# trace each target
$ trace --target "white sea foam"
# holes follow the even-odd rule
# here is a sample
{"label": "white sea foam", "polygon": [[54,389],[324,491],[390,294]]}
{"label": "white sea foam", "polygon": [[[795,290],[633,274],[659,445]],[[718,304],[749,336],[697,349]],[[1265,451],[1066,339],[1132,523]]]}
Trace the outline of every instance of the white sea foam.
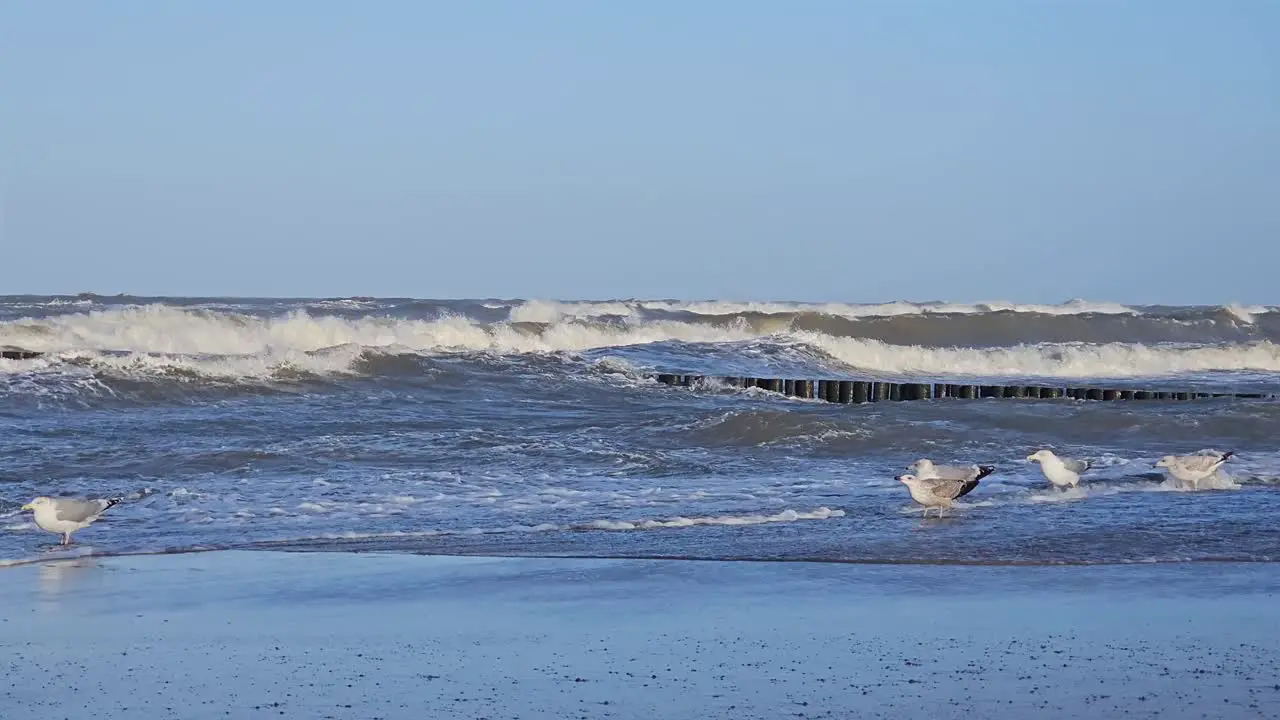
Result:
{"label": "white sea foam", "polygon": [[1077,486],[1061,490],[1054,489],[1046,490],[1038,490],[1030,494],[1027,498],[1027,502],[1034,504],[1047,504],[1076,501],[1086,499],[1092,495],[1103,495],[1114,494],[1106,491],[1111,488],[1099,492],[1099,488]]}
{"label": "white sea foam", "polygon": [[868,339],[835,336],[813,331],[760,332],[739,321],[713,325],[666,320],[631,320],[617,324],[561,319],[534,333],[506,323],[485,325],[460,315],[424,320],[371,317],[352,319],[296,312],[270,317],[149,305],[0,323],[0,343],[49,353],[49,357],[26,360],[0,360],[0,375],[64,371],[67,360],[131,374],[185,373],[232,378],[273,376],[292,370],[318,374],[349,373],[366,348],[392,352],[446,353],[464,351],[506,354],[572,352],[673,341],[716,344],[761,341],[819,353],[855,370],[936,376],[1141,377],[1221,371],[1280,372],[1280,346],[1264,340],[1246,345],[1193,346],[1149,345],[1127,343],[1026,345],[983,349],[894,345]]}
{"label": "white sea foam", "polygon": [[1247,324],[1254,324],[1257,320],[1256,316],[1262,314],[1273,312],[1274,308],[1263,306],[1243,306],[1236,304],[1226,305],[1224,309],[1242,323]]}
{"label": "white sea foam", "polygon": [[[996,300],[966,303],[952,302],[920,302],[902,301],[871,303],[707,300],[692,301],[660,300],[571,301],[530,300],[511,307],[511,321],[553,322],[566,318],[590,318],[606,316],[631,317],[644,315],[646,311],[679,312],[709,316],[732,316],[744,314],[780,314],[813,313],[854,319],[920,315],[967,315],[1000,312],[1062,316],[1075,315],[1144,315],[1144,309],[1119,303],[1072,299],[1059,304],[1020,303]],[[1253,322],[1253,316],[1278,311],[1276,306],[1227,304],[1223,308],[1245,322]]]}
{"label": "white sea foam", "polygon": [[93,548],[85,545],[73,545],[65,548],[59,548],[56,553],[44,553],[34,556],[15,558],[0,558],[0,568],[16,567],[54,560],[61,561],[89,557],[97,554]]}
{"label": "white sea foam", "polygon": [[[990,500],[982,500],[970,501],[958,500],[953,502],[952,507],[945,512],[952,513],[977,508],[983,508],[996,506],[1002,504],[998,501]],[[921,517],[924,509],[921,505],[913,503],[902,505],[898,510],[898,514],[903,515]],[[930,517],[934,517],[933,512],[932,508],[930,511]]]}
{"label": "white sea foam", "polygon": [[1143,377],[1215,371],[1280,371],[1280,347],[1268,341],[1228,346],[1155,346],[1129,343],[1024,345],[996,348],[932,348],[888,344],[868,339],[832,337],[824,334],[802,331],[793,335],[845,364],[867,370],[947,376],[1026,376],[1049,377]]}
{"label": "white sea foam", "polygon": [[712,316],[731,316],[745,314],[781,314],[814,313],[854,319],[933,314],[976,314],[992,312],[1007,312],[1054,315],[1103,314],[1140,314],[1139,310],[1119,303],[1095,302],[1075,299],[1059,304],[1032,304],[997,301],[967,303],[937,302],[922,303],[905,301],[861,304],[833,302],[820,303],[806,302],[709,300],[695,301],[658,300],[609,301],[560,301],[533,299],[511,307],[509,319],[513,322],[553,323],[568,318],[593,318],[606,316],[633,317],[648,311],[679,312]]}
{"label": "white sea foam", "polygon": [[1235,490],[1243,487],[1230,475],[1220,470],[1212,475],[1198,482],[1194,488],[1186,485],[1170,477],[1166,477],[1164,481],[1158,486],[1159,490],[1175,492],[1200,492],[1208,490]]}
{"label": "white sea foam", "polygon": [[630,376],[637,376],[641,374],[640,369],[634,364],[623,358],[608,356],[599,359],[594,363],[595,367],[603,372],[619,374]]}
{"label": "white sea foam", "polygon": [[844,511],[822,507],[811,511],[786,510],[778,513],[766,515],[750,515],[699,517],[679,517],[663,520],[615,521],[602,520],[589,523],[585,527],[609,530],[628,530],[686,527],[702,525],[749,525],[807,520],[818,520],[845,516]]}
{"label": "white sea foam", "polygon": [[643,309],[685,312],[706,315],[735,315],[745,313],[776,314],[805,312],[852,318],[862,318],[925,314],[974,314],[990,312],[1012,312],[1057,315],[1096,314],[1138,314],[1137,310],[1123,304],[1090,302],[1081,300],[1072,300],[1059,305],[1023,304],[1001,301],[970,303],[919,303],[903,301],[871,304],[774,302],[698,301],[687,302],[669,301],[649,301],[637,303]]}
{"label": "white sea foam", "polygon": [[0,323],[0,343],[48,353],[90,350],[193,355],[241,355],[312,351],[343,346],[380,348],[398,346],[419,350],[461,350],[507,352],[511,353],[573,351],[674,340],[689,342],[733,342],[756,337],[745,325],[714,327],[677,322],[649,322],[621,327],[559,321],[541,333],[529,333],[505,324],[486,326],[462,316],[447,316],[433,321],[372,317],[351,320],[332,316],[315,316],[299,311],[268,318],[231,313],[193,312],[167,306],[151,306],[65,315],[37,321],[28,320]]}
{"label": "white sea foam", "polygon": [[593,318],[605,316],[617,316],[626,317],[634,315],[636,310],[633,305],[623,302],[563,302],[540,300],[530,300],[512,308],[509,314],[510,322],[553,323],[569,318]]}
{"label": "white sea foam", "polygon": [[442,536],[556,532],[593,530],[608,531],[624,531],[647,530],[701,526],[740,526],[828,519],[842,517],[846,514],[843,510],[820,507],[809,511],[785,510],[771,514],[760,514],[677,517],[661,519],[638,519],[632,520],[600,519],[571,523],[543,523],[532,525],[512,525],[497,527],[482,527],[459,529],[438,529],[415,531],[395,531],[380,533],[345,532],[324,535],[323,539],[362,540],[386,538],[415,537],[438,537]]}
{"label": "white sea foam", "polygon": [[358,310],[374,308],[378,307],[382,303],[378,300],[366,298],[331,298],[329,299],[321,299],[310,301],[306,304],[311,308],[324,309],[351,310]]}

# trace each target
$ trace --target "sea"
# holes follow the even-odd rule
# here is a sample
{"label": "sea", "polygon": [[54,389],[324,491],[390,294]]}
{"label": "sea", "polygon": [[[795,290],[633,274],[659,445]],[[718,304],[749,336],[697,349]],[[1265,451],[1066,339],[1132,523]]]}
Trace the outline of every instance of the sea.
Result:
{"label": "sea", "polygon": [[[627,557],[914,564],[1036,565],[1280,561],[1280,399],[1219,397],[1195,400],[951,399],[842,405],[709,381],[686,387],[659,384],[652,374],[1068,385],[1280,394],[1280,306],[1135,306],[1074,300],[1059,304],[900,302],[877,304],[648,300],[559,301],[512,299],[442,300],[362,297],[302,299],[0,295],[0,345],[42,353],[38,358],[0,360],[0,565],[74,556],[164,553],[229,549],[565,557]],[[917,459],[997,467],[945,517],[924,519],[896,477]],[[123,499],[64,548],[19,508],[38,495]],[[1235,451],[1204,490],[1181,489],[1153,465],[1163,455]],[[1057,491],[1026,457],[1042,447],[1093,463],[1077,489]]]}

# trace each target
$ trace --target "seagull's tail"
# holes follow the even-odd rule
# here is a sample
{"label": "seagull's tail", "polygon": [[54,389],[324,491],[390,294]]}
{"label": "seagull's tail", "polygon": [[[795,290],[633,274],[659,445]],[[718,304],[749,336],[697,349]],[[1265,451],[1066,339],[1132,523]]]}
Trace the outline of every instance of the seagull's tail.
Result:
{"label": "seagull's tail", "polygon": [[993,473],[996,468],[992,465],[978,465],[979,472],[975,480],[979,480]]}
{"label": "seagull's tail", "polygon": [[1234,451],[1227,451],[1220,456],[1220,462],[1224,462],[1235,455]]}

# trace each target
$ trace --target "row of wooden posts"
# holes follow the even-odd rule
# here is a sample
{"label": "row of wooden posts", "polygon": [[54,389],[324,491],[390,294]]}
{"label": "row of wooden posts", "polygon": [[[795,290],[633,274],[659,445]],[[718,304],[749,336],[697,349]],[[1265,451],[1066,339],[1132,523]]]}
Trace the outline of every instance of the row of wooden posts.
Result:
{"label": "row of wooden posts", "polygon": [[1270,398],[1275,396],[1262,393],[1230,393],[1191,391],[1164,391],[1085,387],[1068,387],[1033,385],[984,385],[941,383],[906,383],[877,381],[732,377],[661,373],[653,376],[659,382],[667,385],[691,387],[710,381],[734,387],[757,388],[798,398],[817,399],[846,404],[885,401],[901,401],[951,398],[968,399],[999,398],[1050,399],[1063,398],[1106,401],[1131,400],[1189,400],[1209,398]]}

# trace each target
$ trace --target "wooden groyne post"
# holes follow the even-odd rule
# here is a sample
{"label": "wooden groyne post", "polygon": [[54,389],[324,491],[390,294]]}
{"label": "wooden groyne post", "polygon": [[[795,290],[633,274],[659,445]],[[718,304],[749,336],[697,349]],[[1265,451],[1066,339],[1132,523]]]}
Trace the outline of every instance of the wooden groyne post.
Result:
{"label": "wooden groyne post", "polygon": [[756,388],[804,399],[818,399],[833,403],[852,404],[871,402],[924,400],[949,398],[964,399],[1062,399],[1109,401],[1151,400],[1184,401],[1214,398],[1275,399],[1278,395],[1265,393],[1224,393],[1220,392],[1139,390],[1108,388],[1034,385],[981,385],[946,383],[907,383],[846,379],[790,379],[699,375],[695,374],[660,373],[649,376],[666,385],[693,387],[709,381],[733,387]]}

